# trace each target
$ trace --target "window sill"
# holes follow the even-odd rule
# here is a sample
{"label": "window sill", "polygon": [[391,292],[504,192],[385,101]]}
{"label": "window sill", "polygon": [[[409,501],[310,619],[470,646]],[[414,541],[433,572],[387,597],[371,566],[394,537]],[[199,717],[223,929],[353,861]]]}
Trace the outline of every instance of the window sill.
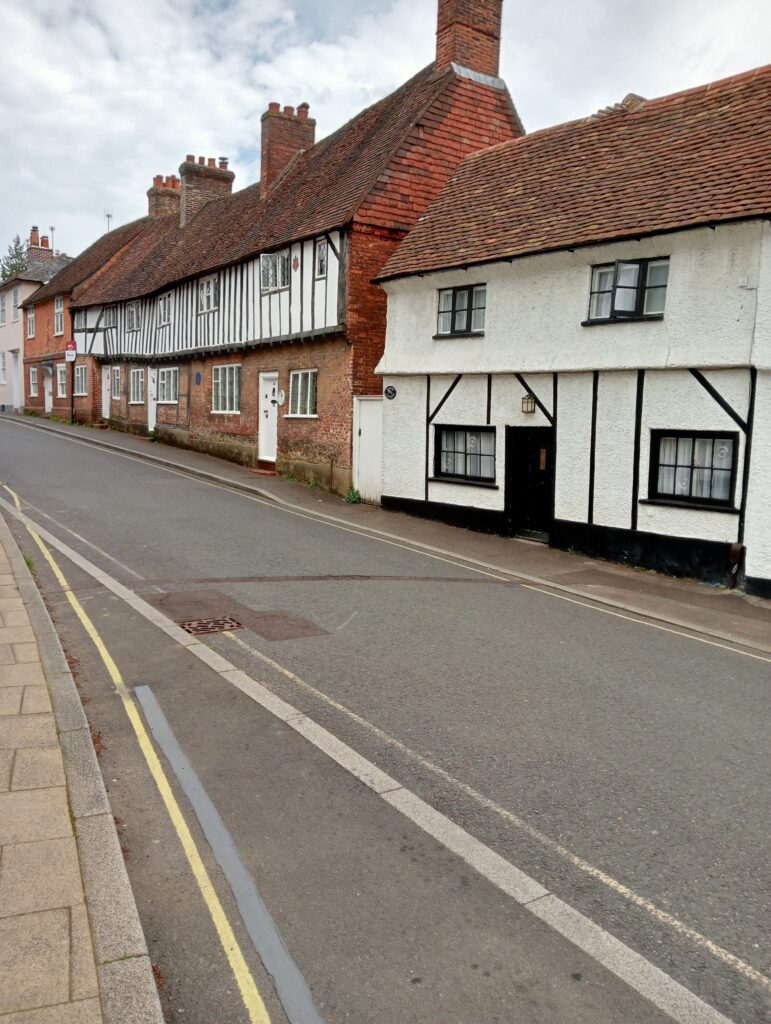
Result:
{"label": "window sill", "polygon": [[480,487],[490,489],[499,489],[499,485],[493,482],[472,479],[464,477],[440,476],[428,477],[428,483],[443,483],[458,484],[468,486]]}
{"label": "window sill", "polygon": [[658,322],[664,320],[664,314],[652,314],[640,316],[608,318],[606,319],[586,320],[581,322],[581,327],[591,327],[613,325],[624,323]]}
{"label": "window sill", "polygon": [[145,405],[145,401],[129,401],[129,406],[143,406]]}
{"label": "window sill", "polygon": [[225,410],[211,410],[211,415],[234,416],[240,416],[240,409],[231,411]]}
{"label": "window sill", "polygon": [[287,292],[290,290],[290,286],[288,284],[284,286],[266,289],[261,289],[261,295],[266,296],[264,295],[276,294],[282,292]]}
{"label": "window sill", "polygon": [[88,396],[87,392],[78,393],[76,392],[73,397],[77,398],[82,397],[88,397]]}
{"label": "window sill", "polygon": [[289,414],[284,414],[283,418],[288,419],[293,419],[314,420],[319,419],[318,414],[291,414],[287,413]]}
{"label": "window sill", "polygon": [[682,508],[694,510],[706,511],[724,513],[735,515],[740,514],[740,510],[727,505],[721,505],[674,499],[671,500],[662,498],[648,498],[646,499],[640,499],[639,504],[643,505],[647,505]]}
{"label": "window sill", "polygon": [[[210,313],[217,312],[220,307],[213,307],[210,309],[198,310],[197,315],[200,316],[206,315]],[[167,324],[159,325],[160,326],[169,326],[168,322]]]}
{"label": "window sill", "polygon": [[460,338],[475,338],[484,337],[485,331],[469,331],[467,332],[457,332],[438,334],[433,335],[431,340],[457,339]]}
{"label": "window sill", "polygon": [[174,406],[178,405],[178,400],[157,400],[155,405],[167,405]]}

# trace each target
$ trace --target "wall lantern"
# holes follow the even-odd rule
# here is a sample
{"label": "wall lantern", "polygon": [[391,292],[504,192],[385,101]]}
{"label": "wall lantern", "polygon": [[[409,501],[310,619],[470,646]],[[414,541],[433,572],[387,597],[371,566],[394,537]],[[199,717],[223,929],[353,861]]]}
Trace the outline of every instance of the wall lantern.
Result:
{"label": "wall lantern", "polygon": [[526,414],[533,414],[536,409],[536,405],[535,398],[530,395],[525,395],[522,399],[522,412]]}

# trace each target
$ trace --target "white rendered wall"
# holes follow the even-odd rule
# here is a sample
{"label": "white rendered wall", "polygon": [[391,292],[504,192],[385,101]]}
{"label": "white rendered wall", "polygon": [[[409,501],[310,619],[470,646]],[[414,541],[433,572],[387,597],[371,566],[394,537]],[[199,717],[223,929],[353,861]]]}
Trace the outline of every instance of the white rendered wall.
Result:
{"label": "white rendered wall", "polygon": [[771,371],[760,370],[757,377],[754,425],[751,455],[751,474],[748,488],[744,542],[747,549],[745,571],[748,576],[771,580]]}
{"label": "white rendered wall", "polygon": [[1,383],[3,377],[0,377],[0,406],[18,411],[23,410],[25,399],[25,386],[23,365],[25,332],[24,324],[25,318],[23,309],[18,309],[18,320],[13,322],[13,289],[18,288],[18,299],[19,305],[40,287],[38,283],[17,281],[0,289],[5,297],[6,321],[0,328],[0,352],[4,352],[6,368],[5,384]]}
{"label": "white rendered wall", "polygon": [[592,374],[562,374],[558,379],[557,456],[557,470],[555,482],[555,517],[579,522],[586,521],[588,503],[591,438]]}
{"label": "white rendered wall", "polygon": [[[768,228],[758,221],[679,233],[558,253],[386,282],[384,286],[389,295],[386,349],[378,369],[385,374],[537,371],[687,367],[748,366],[753,350],[758,286],[771,314],[771,245]],[[664,320],[658,321],[581,326],[587,315],[592,265],[622,259],[667,256],[671,259]],[[482,283],[487,284],[487,309],[484,337],[436,339],[437,293],[439,288]],[[765,360],[769,359],[771,344],[767,332],[762,346]],[[763,278],[761,282],[761,245],[764,253]]]}

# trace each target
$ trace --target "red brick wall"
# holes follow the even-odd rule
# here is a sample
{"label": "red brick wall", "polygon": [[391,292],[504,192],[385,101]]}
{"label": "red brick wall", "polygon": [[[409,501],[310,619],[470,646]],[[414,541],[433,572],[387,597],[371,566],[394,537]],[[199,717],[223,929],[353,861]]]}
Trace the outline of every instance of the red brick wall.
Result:
{"label": "red brick wall", "polygon": [[[64,297],[64,334],[55,336],[54,297],[35,304],[35,338],[27,338],[29,308],[24,309],[24,334],[25,338],[24,355],[26,401],[25,411],[43,414],[45,410],[45,391],[46,373],[42,362],[53,362],[52,401],[51,415],[70,419],[71,409],[71,368],[67,365],[67,395],[63,398],[58,397],[57,378],[57,365],[65,363],[65,344],[72,336],[69,308],[69,297]],[[38,397],[30,396],[29,371],[31,366],[38,366]]]}
{"label": "red brick wall", "polygon": [[[101,418],[102,402],[102,367],[93,357],[78,356],[74,365],[79,366],[86,365],[88,369],[87,376],[87,396],[75,396],[75,419],[81,422],[95,422]],[[68,394],[71,384],[72,364],[68,364]]]}
{"label": "red brick wall", "polygon": [[261,166],[260,189],[263,197],[297,153],[314,146],[316,121],[307,116],[307,105],[300,105],[296,114],[292,107],[287,107],[282,111],[278,103],[271,103],[261,119]]}
{"label": "red brick wall", "polygon": [[361,395],[381,394],[383,382],[373,372],[383,353],[386,329],[387,299],[385,291],[373,281],[404,235],[400,232],[383,230],[367,225],[354,223],[350,236],[348,263],[348,335],[352,344],[352,389],[354,394]]}

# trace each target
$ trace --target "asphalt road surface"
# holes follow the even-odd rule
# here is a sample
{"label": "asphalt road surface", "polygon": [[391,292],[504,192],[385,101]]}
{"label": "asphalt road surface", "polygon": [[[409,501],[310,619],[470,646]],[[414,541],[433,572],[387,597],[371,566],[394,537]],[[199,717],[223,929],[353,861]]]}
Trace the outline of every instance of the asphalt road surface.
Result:
{"label": "asphalt road surface", "polygon": [[[131,459],[4,421],[0,423],[0,480],[18,494],[26,516],[176,622],[230,616],[238,626],[200,638],[214,651],[344,743],[493,852],[737,1024],[770,1020],[768,975],[769,661],[520,586],[412,548],[389,543]],[[662,1022],[671,1018],[641,994],[635,981],[602,964],[518,901],[358,779],[210,665],[205,664],[72,560],[53,553],[131,688],[148,687],[266,906],[322,1020],[330,1024],[438,1024]],[[4,512],[34,571],[73,665],[93,732],[152,957],[164,982],[160,992],[168,1024],[242,1024],[250,1019],[197,884],[103,663],[26,530]],[[292,1020],[257,952],[232,886],[220,869],[168,756],[161,754],[187,822],[273,1022]]]}

